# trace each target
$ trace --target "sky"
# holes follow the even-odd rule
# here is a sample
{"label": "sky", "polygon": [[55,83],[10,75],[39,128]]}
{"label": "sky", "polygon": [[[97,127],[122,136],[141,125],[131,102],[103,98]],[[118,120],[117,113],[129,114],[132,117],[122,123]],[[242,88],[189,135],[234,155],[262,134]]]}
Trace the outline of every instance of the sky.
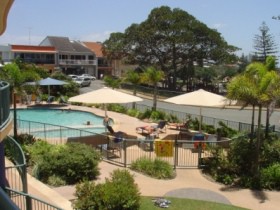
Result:
{"label": "sky", "polygon": [[152,9],[162,6],[168,6],[173,9],[179,8],[187,12],[206,25],[210,28],[217,30],[228,44],[241,48],[237,53],[247,55],[254,52],[253,43],[255,35],[260,34],[259,28],[264,21],[269,28],[269,32],[273,37],[280,52],[280,20],[275,20],[271,17],[280,15],[280,4],[279,0],[78,0],[15,0],[10,10],[7,21],[7,27],[5,32],[0,38],[0,45],[15,44],[24,44],[37,45],[47,36],[63,36],[68,37],[72,40],[102,42],[109,38],[111,32],[123,32],[133,23],[140,23],[146,20]]}

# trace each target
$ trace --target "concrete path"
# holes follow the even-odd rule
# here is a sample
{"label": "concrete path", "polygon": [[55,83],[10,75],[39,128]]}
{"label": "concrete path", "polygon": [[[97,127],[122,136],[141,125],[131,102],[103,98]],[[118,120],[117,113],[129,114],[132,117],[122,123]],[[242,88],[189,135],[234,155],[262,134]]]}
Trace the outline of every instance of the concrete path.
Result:
{"label": "concrete path", "polygon": [[[205,177],[198,169],[177,169],[176,172],[177,175],[175,179],[169,180],[159,180],[148,177],[142,174],[131,171],[134,176],[135,181],[138,185],[141,193],[141,195],[159,197],[166,196],[183,197],[202,200],[210,200],[216,202],[231,204],[237,206],[255,210],[278,210],[280,206],[280,192],[262,191],[254,191],[246,189],[231,188],[214,182]],[[135,118],[122,114],[112,112],[108,112],[109,117],[113,117],[115,121],[114,128],[115,132],[119,130],[136,135],[135,130],[136,127],[149,124]],[[45,188],[40,188],[36,181],[35,186],[32,186],[34,191],[37,190],[37,192],[32,192],[39,196],[44,191],[48,191],[44,196],[47,194],[56,196],[59,195],[67,201],[74,199],[75,186],[70,186],[60,187],[46,190]],[[101,174],[96,182],[103,182],[107,176],[108,178],[111,172],[119,167],[103,161],[99,164]],[[77,107],[71,106],[72,109],[79,109],[92,112],[100,116],[104,116],[104,111],[95,108],[81,107]],[[52,190],[55,193],[51,193]],[[55,204],[59,204],[56,201]]]}
{"label": "concrete path", "polygon": [[[188,198],[215,202],[234,205],[237,206],[254,210],[278,210],[280,205],[280,192],[262,191],[254,191],[246,189],[228,188],[226,186],[213,182],[206,177],[197,169],[177,169],[176,171],[177,175],[175,179],[169,180],[159,180],[151,178],[136,172],[130,171],[134,176],[135,182],[138,184],[141,194],[145,196],[162,197],[166,196],[184,198]],[[101,173],[97,182],[103,182],[106,178],[110,177],[110,172],[121,167],[102,161],[99,166]],[[75,199],[74,193],[75,191],[75,186],[66,186],[64,187],[53,188],[57,193],[69,200]]]}

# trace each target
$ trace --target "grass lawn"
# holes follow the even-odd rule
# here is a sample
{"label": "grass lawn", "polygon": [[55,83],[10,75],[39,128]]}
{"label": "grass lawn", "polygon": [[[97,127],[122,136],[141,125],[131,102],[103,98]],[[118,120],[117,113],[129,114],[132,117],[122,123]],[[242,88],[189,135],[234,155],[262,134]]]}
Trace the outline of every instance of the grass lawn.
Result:
{"label": "grass lawn", "polygon": [[[167,198],[169,197],[165,198],[171,201],[171,203],[167,209],[170,210],[238,210],[245,209],[239,207],[228,205],[217,203],[205,201],[201,201],[188,199],[178,198]],[[141,205],[140,210],[149,210],[162,209],[162,208],[155,206],[152,200],[152,197],[141,197]]]}

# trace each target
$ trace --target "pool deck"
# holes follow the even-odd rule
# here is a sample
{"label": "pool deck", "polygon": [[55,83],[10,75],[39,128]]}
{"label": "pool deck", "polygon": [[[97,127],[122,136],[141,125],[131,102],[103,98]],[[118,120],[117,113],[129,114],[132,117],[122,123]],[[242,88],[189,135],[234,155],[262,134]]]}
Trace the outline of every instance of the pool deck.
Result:
{"label": "pool deck", "polygon": [[[204,200],[222,203],[229,204],[249,209],[258,210],[274,210],[279,209],[280,203],[280,193],[275,191],[255,191],[247,189],[232,188],[212,181],[201,173],[199,169],[176,169],[177,178],[170,180],[159,180],[148,177],[142,174],[131,171],[142,195],[146,196],[159,197],[168,196]],[[70,201],[76,198],[74,195],[75,190],[75,186],[67,186],[55,188],[51,188],[43,184],[30,176],[28,175],[29,193],[35,196],[68,210],[72,209]],[[136,132],[135,128],[149,124],[138,119],[123,114],[107,111],[108,116],[114,119],[115,123],[113,127],[115,131],[124,131],[135,136],[142,136]],[[102,161],[99,165],[100,171],[100,175],[97,182],[104,182],[105,178],[109,177],[112,171],[121,167]],[[100,116],[104,116],[104,110],[94,108],[78,106],[63,106],[60,108],[88,111]],[[178,132],[173,130],[169,130],[166,132]]]}

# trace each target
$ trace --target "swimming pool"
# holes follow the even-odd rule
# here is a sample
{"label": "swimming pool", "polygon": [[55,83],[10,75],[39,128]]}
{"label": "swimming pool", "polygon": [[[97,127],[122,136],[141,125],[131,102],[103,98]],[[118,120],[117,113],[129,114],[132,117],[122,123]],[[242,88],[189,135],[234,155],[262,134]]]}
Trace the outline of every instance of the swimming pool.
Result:
{"label": "swimming pool", "polygon": [[[103,118],[93,114],[89,112],[74,110],[50,109],[29,109],[17,109],[17,118],[19,122],[19,130],[25,130],[25,127],[29,127],[28,132],[37,137],[69,137],[85,135],[89,135],[92,133],[101,133],[105,131],[105,128],[103,124]],[[69,128],[72,128],[71,133]],[[30,131],[32,128],[32,134]]]}

